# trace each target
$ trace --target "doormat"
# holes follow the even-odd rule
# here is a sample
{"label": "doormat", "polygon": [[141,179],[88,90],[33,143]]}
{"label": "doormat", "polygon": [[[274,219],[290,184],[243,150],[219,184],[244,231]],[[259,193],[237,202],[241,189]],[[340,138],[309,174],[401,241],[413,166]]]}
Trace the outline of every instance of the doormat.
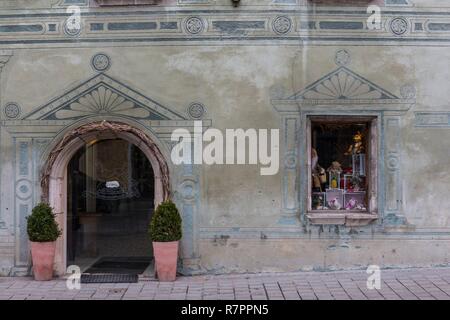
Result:
{"label": "doormat", "polygon": [[152,261],[152,258],[148,257],[103,257],[95,263],[84,272],[86,274],[117,274],[122,275],[126,274],[137,275],[142,274],[148,267]]}
{"label": "doormat", "polygon": [[137,283],[138,281],[138,275],[136,274],[82,274],[80,280],[80,282],[84,284],[91,283]]}

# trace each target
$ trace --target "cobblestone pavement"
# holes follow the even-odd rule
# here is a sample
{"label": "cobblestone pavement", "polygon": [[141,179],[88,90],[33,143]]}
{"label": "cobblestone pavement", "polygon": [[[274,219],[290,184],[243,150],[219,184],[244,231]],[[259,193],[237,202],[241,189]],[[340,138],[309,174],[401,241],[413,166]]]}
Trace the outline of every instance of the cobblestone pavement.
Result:
{"label": "cobblestone pavement", "polygon": [[65,279],[58,279],[47,282],[40,282],[34,281],[30,278],[0,278],[0,300],[49,299],[53,300],[68,299],[104,299],[121,300],[139,299],[212,300],[281,300],[312,300],[351,299],[355,300],[378,299],[395,300],[404,299],[426,300],[431,299],[450,300],[450,268],[423,268],[419,269],[390,269],[381,271],[381,290],[368,290],[366,282],[369,275],[364,271],[325,272],[270,273],[209,276],[179,277],[175,283],[163,283],[153,280],[143,280],[138,283],[130,284],[81,284],[81,290],[67,290]]}

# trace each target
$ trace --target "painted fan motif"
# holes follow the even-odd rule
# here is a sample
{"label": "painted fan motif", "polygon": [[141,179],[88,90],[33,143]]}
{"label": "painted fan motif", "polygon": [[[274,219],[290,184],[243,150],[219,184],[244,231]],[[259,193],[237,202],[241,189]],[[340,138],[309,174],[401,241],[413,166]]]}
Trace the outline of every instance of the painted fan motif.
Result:
{"label": "painted fan motif", "polygon": [[98,114],[112,114],[142,118],[150,117],[150,112],[147,110],[138,106],[131,101],[103,86],[98,87],[98,88],[74,102],[66,109],[61,109],[54,114],[57,119],[65,119],[81,117]]}
{"label": "painted fan motif", "polygon": [[379,91],[372,88],[358,79],[347,73],[342,70],[321,83],[314,88],[314,90],[309,91],[304,94],[304,98],[309,99],[378,99],[382,98],[382,93]]}
{"label": "painted fan motif", "polygon": [[290,97],[289,99],[322,100],[336,100],[340,99],[355,100],[367,100],[390,99],[397,99],[397,97],[376,85],[344,67],[341,67],[325,76],[302,91]]}

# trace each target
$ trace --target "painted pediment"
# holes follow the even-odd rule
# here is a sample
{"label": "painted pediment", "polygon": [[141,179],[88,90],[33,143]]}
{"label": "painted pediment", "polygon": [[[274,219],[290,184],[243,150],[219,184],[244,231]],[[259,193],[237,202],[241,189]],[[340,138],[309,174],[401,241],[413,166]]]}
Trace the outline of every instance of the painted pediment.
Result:
{"label": "painted pediment", "polygon": [[144,120],[185,120],[183,116],[173,111],[152,99],[147,97],[126,85],[101,72],[82,84],[72,89],[41,107],[24,117],[27,120],[76,120],[87,117],[103,115],[129,117]]}
{"label": "painted pediment", "polygon": [[328,74],[299,92],[288,98],[290,100],[368,100],[391,99],[398,99],[398,97],[368,80],[360,76],[344,66],[342,66]]}

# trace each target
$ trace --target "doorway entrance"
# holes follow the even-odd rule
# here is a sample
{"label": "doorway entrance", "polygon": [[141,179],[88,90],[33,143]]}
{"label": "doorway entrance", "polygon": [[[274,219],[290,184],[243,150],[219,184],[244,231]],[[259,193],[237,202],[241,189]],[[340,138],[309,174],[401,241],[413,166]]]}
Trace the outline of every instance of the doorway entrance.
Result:
{"label": "doorway entrance", "polygon": [[68,164],[67,169],[67,261],[68,265],[78,265],[84,273],[142,273],[149,267],[153,254],[147,231],[148,226],[154,207],[154,173],[150,162],[142,151],[132,143],[122,139],[106,139],[86,144],[77,151]]}
{"label": "doorway entrance", "polygon": [[[169,169],[166,158],[161,151],[159,140],[149,131],[142,127],[137,123],[129,123],[103,120],[96,122],[87,122],[81,125],[79,123],[68,128],[57,137],[44,155],[45,163],[41,170],[41,185],[42,191],[41,198],[43,202],[48,202],[54,210],[58,224],[62,231],[62,236],[56,241],[55,268],[55,273],[60,276],[65,275],[71,259],[76,258],[77,248],[70,247],[71,252],[75,249],[75,255],[68,252],[70,244],[74,241],[85,241],[83,240],[74,240],[82,231],[75,235],[71,227],[68,231],[69,214],[73,215],[72,208],[68,203],[73,191],[68,191],[69,183],[69,174],[68,170],[69,164],[74,158],[80,157],[79,153],[86,152],[89,147],[102,141],[113,140],[120,140],[131,144],[130,148],[140,149],[150,163],[153,175],[154,201],[149,207],[148,220],[151,216],[152,209],[165,200],[169,198],[171,188]],[[111,188],[106,187],[106,181],[104,181],[104,191],[117,187],[117,182],[111,179],[107,185]],[[87,263],[101,262],[97,259],[91,258]],[[144,256],[148,259],[152,255],[150,247],[149,255]],[[117,157],[119,152],[114,152],[112,158]],[[134,260],[127,254],[127,261]],[[84,194],[77,194],[81,198]],[[119,183],[119,188],[124,185]],[[101,219],[96,219],[99,224]],[[97,203],[94,209],[97,210]],[[109,264],[108,260],[104,264]]]}

